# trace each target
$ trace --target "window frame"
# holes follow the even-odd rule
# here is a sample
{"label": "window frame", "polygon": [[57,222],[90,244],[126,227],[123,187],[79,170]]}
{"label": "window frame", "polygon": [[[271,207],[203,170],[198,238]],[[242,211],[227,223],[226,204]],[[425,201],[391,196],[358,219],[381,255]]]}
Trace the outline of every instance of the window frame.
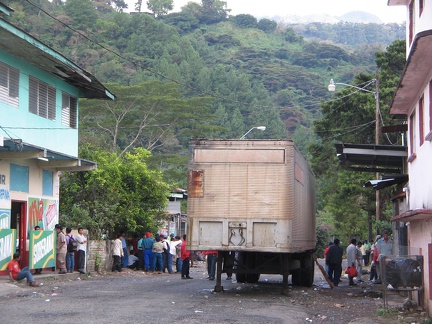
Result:
{"label": "window frame", "polygon": [[77,119],[78,117],[78,109],[77,105],[78,101],[77,98],[67,93],[62,91],[62,112],[61,121],[62,125],[75,129],[77,129],[78,123]]}
{"label": "window frame", "polygon": [[19,108],[19,80],[20,74],[19,70],[12,67],[0,61],[0,101],[10,105],[15,108]]}
{"label": "window frame", "polygon": [[30,112],[43,118],[48,119],[54,121],[56,120],[56,89],[50,85],[42,81],[37,78],[30,75],[29,78],[29,112]]}

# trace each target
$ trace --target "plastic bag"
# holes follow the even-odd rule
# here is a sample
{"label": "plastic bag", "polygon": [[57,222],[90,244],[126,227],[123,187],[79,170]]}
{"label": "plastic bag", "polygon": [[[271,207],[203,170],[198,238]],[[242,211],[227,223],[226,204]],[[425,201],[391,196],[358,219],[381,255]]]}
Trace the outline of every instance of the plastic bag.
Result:
{"label": "plastic bag", "polygon": [[356,277],[358,275],[358,271],[357,271],[356,267],[350,266],[351,267],[347,267],[345,271],[345,274],[348,274],[349,277]]}

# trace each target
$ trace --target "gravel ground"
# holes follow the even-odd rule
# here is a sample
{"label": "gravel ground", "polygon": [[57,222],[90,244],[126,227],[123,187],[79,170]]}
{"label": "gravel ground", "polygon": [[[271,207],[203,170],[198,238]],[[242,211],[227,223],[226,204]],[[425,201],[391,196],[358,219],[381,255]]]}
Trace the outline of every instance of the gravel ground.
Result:
{"label": "gravel ground", "polygon": [[150,321],[192,323],[347,323],[355,324],[384,323],[424,323],[426,314],[416,309],[401,310],[405,298],[394,294],[388,297],[390,309],[385,310],[381,293],[378,286],[367,283],[363,283],[355,287],[348,287],[348,280],[344,279],[338,288],[330,289],[324,280],[320,271],[316,272],[315,284],[312,288],[290,287],[289,296],[281,295],[281,276],[273,275],[262,275],[259,282],[255,284],[241,284],[233,280],[227,280],[224,273],[222,277],[224,292],[214,293],[215,281],[208,281],[204,262],[195,262],[196,266],[191,268],[192,280],[181,280],[179,274],[149,274],[139,271],[110,272],[85,276],[62,276],[37,280],[44,285],[36,288],[26,286],[23,282],[17,285],[21,288],[0,299],[0,314],[2,323],[56,323],[60,321],[78,321],[86,323],[146,323]]}

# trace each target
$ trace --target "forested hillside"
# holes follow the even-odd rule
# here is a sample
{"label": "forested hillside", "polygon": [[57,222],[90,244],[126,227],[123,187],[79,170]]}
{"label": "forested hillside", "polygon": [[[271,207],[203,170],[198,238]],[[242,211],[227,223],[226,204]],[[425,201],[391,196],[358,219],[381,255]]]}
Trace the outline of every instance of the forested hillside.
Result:
{"label": "forested hillside", "polygon": [[[173,82],[178,85],[180,94],[187,98],[196,97],[210,97],[208,116],[201,122],[210,126],[203,128],[204,133],[195,132],[194,136],[207,137],[237,138],[251,127],[260,124],[268,126],[266,132],[253,135],[257,137],[276,138],[291,137],[299,125],[309,127],[316,114],[321,100],[328,96],[326,87],[330,78],[347,83],[359,72],[371,73],[376,69],[374,52],[382,49],[399,35],[397,25],[386,25],[387,33],[377,33],[384,26],[373,24],[341,24],[337,26],[321,24],[288,26],[265,19],[258,21],[255,17],[248,15],[229,16],[229,1],[227,10],[221,4],[222,0],[203,1],[203,5],[191,3],[178,13],[164,14],[155,10],[155,16],[145,13],[126,13],[120,12],[100,1],[82,0],[53,1],[41,0],[27,1],[9,2],[16,11],[12,18],[13,22],[61,52],[98,77],[100,81],[126,86],[134,86],[147,81]],[[121,10],[121,2],[113,2],[117,9]],[[362,45],[360,34],[368,36]],[[353,47],[352,40],[358,40],[358,48]],[[351,45],[351,49],[338,45],[342,43]],[[121,150],[127,144],[115,143]],[[157,151],[162,145],[148,147]],[[178,139],[183,148],[187,142]]]}
{"label": "forested hillside", "polygon": [[[292,138],[310,162],[318,178],[318,206],[322,224],[335,229],[342,229],[348,210],[364,208],[365,217],[360,227],[343,229],[344,233],[353,234],[366,231],[372,213],[369,199],[365,208],[355,198],[365,194],[361,190],[352,195],[351,202],[339,191],[347,182],[348,174],[337,171],[333,141],[359,139],[367,143],[372,133],[375,99],[370,95],[344,102],[336,101],[331,107],[338,111],[344,106],[351,119],[345,120],[345,113],[333,117],[325,114],[323,103],[331,103],[327,86],[331,78],[341,83],[363,82],[374,77],[376,70],[383,69],[382,110],[390,100],[405,60],[403,42],[394,44],[390,54],[386,55],[386,47],[404,36],[404,25],[355,24],[351,23],[291,25],[246,15],[230,16],[229,2],[217,0],[204,0],[186,5],[181,12],[170,13],[168,1],[151,1],[150,13],[123,13],[124,1],[104,0],[20,0],[7,3],[16,10],[10,20],[30,34],[40,39],[93,74],[118,97],[114,102],[80,100],[80,139],[83,158],[101,158],[113,155],[131,161],[143,159],[146,164],[138,169],[159,170],[168,184],[186,188],[186,176],[188,141],[192,138],[239,138],[253,126],[266,126],[267,130],[251,132],[249,138]],[[75,188],[84,188],[87,182],[90,194],[101,186],[84,179],[98,176],[94,174],[65,177],[63,214],[88,215],[89,227],[97,215],[103,215],[108,227],[98,228],[102,233],[123,224],[110,222],[119,215],[118,205],[126,216],[118,221],[134,225],[136,230],[158,228],[150,223],[154,213],[125,207],[123,202],[132,201],[128,195],[137,182],[131,180],[136,175],[126,174],[127,181],[119,181],[124,187],[124,197],[119,201],[119,194],[107,191],[108,199],[98,193],[100,206],[90,199],[82,210],[88,192]],[[349,131],[350,137],[346,137],[345,129],[332,126],[337,124],[353,130],[361,128],[365,133],[358,137],[354,131]],[[366,126],[354,126],[358,121],[356,109],[363,106],[362,119]],[[127,155],[137,147],[151,151],[152,155],[141,152],[137,155]],[[137,221],[137,214],[145,215],[146,221]],[[81,202],[79,211],[74,212],[77,200]],[[99,165],[113,166],[104,159]],[[104,204],[104,199],[111,202],[108,209]],[[119,166],[126,172],[132,167]]]}

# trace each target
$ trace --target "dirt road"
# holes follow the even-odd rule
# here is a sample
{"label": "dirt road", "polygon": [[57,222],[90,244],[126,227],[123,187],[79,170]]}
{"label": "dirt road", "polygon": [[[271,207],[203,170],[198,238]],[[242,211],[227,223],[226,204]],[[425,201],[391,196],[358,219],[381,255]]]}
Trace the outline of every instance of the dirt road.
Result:
{"label": "dirt road", "polygon": [[[39,281],[44,285],[33,289],[21,283],[22,289],[0,299],[0,316],[2,323],[17,323],[21,322],[40,323],[57,323],[61,321],[76,321],[86,323],[137,323],[160,322],[197,323],[387,323],[402,322],[403,318],[409,317],[409,323],[421,323],[420,312],[399,313],[394,311],[387,312],[383,311],[383,302],[374,286],[364,283],[353,288],[348,287],[348,281],[344,280],[336,289],[330,289],[319,271],[316,272],[315,285],[310,288],[290,287],[289,297],[281,294],[281,276],[273,275],[263,275],[257,284],[240,284],[223,276],[224,293],[212,292],[216,282],[206,279],[205,264],[201,262],[195,262],[196,266],[190,269],[193,280],[181,280],[179,274],[149,274],[139,271],[127,271],[120,273],[109,273],[68,280],[64,274],[61,280],[47,279]],[[404,298],[398,297],[394,306],[403,302]],[[386,316],[377,316],[382,312]]]}

